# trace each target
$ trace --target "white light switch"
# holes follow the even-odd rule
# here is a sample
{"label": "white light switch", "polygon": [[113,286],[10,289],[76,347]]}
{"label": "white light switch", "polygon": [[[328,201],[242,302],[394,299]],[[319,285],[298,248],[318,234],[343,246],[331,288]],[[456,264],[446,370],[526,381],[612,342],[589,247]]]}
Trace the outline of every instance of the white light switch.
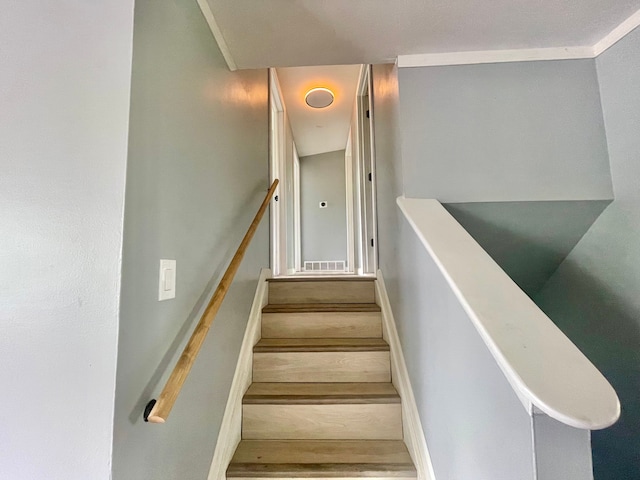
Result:
{"label": "white light switch", "polygon": [[159,282],[159,291],[158,300],[161,301],[175,298],[176,278],[176,261],[174,260],[160,259]]}

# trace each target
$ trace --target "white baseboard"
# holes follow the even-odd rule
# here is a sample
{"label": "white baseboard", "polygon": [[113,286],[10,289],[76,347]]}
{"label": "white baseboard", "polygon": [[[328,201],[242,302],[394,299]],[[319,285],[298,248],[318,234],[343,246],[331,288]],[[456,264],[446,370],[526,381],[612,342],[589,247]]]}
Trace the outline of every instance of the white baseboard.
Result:
{"label": "white baseboard", "polygon": [[242,399],[252,380],[253,347],[261,337],[261,316],[262,308],[268,303],[268,284],[267,279],[271,277],[271,269],[262,269],[259,278],[257,287],[240,351],[227,403],[219,432],[210,470],[207,480],[226,480],[226,470],[241,439],[242,411]]}
{"label": "white baseboard", "polygon": [[435,480],[435,476],[410,381],[394,319],[383,278],[382,272],[378,270],[375,283],[376,291],[376,299],[382,310],[383,336],[390,346],[392,377],[392,381],[402,400],[403,435],[405,443],[414,462],[417,470],[418,480]]}

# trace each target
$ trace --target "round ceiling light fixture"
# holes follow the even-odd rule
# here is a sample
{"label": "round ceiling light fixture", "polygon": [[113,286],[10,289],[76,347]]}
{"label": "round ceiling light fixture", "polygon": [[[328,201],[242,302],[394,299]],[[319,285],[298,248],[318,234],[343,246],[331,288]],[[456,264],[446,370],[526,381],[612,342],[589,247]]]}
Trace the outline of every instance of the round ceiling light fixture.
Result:
{"label": "round ceiling light fixture", "polygon": [[306,93],[305,97],[305,101],[310,107],[319,109],[328,107],[333,103],[334,99],[334,95],[332,91],[326,88],[322,87],[318,87],[310,90]]}

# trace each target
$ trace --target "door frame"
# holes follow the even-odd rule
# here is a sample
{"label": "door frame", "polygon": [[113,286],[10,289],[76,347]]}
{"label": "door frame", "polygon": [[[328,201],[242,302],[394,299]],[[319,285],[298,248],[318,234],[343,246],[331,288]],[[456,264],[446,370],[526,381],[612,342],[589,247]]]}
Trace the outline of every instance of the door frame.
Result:
{"label": "door frame", "polygon": [[294,273],[298,273],[302,271],[301,258],[301,223],[300,172],[300,162],[299,157],[295,143],[293,145],[293,192],[294,236]]}
{"label": "door frame", "polygon": [[[359,259],[358,274],[375,275],[378,268],[377,208],[377,199],[375,161],[374,114],[372,98],[372,90],[371,65],[362,65],[356,96],[356,116],[357,192],[358,204],[357,213],[359,237],[358,246],[358,255]],[[371,198],[366,198],[368,177],[371,172],[371,182],[369,190]],[[365,146],[365,128],[368,129],[368,145]],[[365,158],[367,146],[369,151],[369,159]],[[366,203],[369,199],[371,208],[367,209]],[[367,109],[370,117],[365,121]],[[373,247],[369,248],[370,240],[373,240]],[[367,235],[369,231],[368,225],[371,227],[371,235]]]}
{"label": "door frame", "polygon": [[352,130],[350,127],[345,150],[345,172],[346,194],[346,211],[347,233],[347,268],[346,272],[352,274],[356,272],[355,263],[355,252],[354,211],[354,200],[353,151],[353,139]]}
{"label": "door frame", "polygon": [[283,194],[285,190],[285,140],[284,121],[285,117],[284,104],[275,68],[269,68],[269,158],[270,183],[279,178],[279,184],[271,201],[270,216],[270,263],[273,276],[278,276],[287,274],[286,255],[286,210],[283,206],[284,202]]}

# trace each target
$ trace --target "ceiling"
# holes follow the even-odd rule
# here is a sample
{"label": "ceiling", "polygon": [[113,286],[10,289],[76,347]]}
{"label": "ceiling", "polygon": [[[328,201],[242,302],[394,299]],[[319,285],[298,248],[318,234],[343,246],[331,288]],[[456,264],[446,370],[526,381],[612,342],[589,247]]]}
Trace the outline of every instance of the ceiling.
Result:
{"label": "ceiling", "polygon": [[[361,65],[339,65],[334,66],[278,68],[277,74],[297,150],[300,157],[344,149],[346,145],[355,98]],[[304,100],[305,94],[313,87],[322,87],[329,88],[335,95],[334,101],[329,107],[322,109],[315,109],[308,106]]]}
{"label": "ceiling", "polygon": [[259,68],[273,66],[294,66],[393,62],[400,55],[511,49],[530,49],[560,47],[592,46],[640,8],[640,0],[341,0],[207,0],[230,53],[238,68]]}

